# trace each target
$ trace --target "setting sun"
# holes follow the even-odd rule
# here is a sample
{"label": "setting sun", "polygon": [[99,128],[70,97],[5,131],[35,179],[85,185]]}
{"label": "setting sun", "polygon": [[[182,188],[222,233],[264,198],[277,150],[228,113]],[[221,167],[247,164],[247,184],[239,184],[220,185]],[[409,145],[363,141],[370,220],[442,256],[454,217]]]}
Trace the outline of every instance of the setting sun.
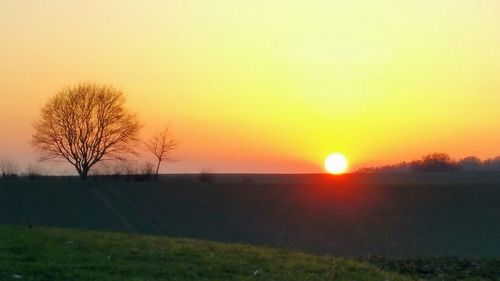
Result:
{"label": "setting sun", "polygon": [[334,153],[327,157],[325,161],[325,168],[328,173],[335,174],[335,175],[344,173],[347,170],[348,166],[348,162],[345,156],[339,153]]}
{"label": "setting sun", "polygon": [[500,0],[391,0],[313,1],[287,0],[141,0],[0,0],[0,279],[151,280],[214,279],[224,281],[247,279],[297,280],[324,279],[365,280],[500,280],[500,93]]}

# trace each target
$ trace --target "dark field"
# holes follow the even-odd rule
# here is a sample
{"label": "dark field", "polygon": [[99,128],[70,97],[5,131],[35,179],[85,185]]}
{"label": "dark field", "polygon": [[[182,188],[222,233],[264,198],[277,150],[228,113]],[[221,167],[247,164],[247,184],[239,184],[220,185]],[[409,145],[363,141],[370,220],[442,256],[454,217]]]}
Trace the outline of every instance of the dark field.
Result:
{"label": "dark field", "polygon": [[0,224],[26,224],[104,230],[193,238],[229,242],[239,242],[296,249],[309,252],[342,256],[398,256],[402,257],[429,256],[500,256],[500,174],[490,173],[475,174],[443,173],[439,174],[356,175],[337,177],[321,175],[217,175],[208,182],[200,182],[196,176],[165,176],[157,182],[136,182],[121,180],[101,179],[84,183],[75,178],[35,180],[22,179],[12,180],[0,180]]}

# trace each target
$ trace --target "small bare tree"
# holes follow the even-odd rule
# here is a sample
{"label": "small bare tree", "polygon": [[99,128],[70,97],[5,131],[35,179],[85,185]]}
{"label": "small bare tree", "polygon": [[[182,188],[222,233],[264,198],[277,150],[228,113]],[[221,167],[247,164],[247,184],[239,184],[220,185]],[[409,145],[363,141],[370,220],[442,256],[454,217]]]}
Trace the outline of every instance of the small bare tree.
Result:
{"label": "small bare tree", "polygon": [[99,162],[106,160],[124,159],[123,153],[134,153],[131,144],[136,141],[141,127],[135,115],[124,109],[125,98],[122,92],[111,87],[85,83],[62,90],[43,107],[40,118],[34,125],[35,132],[32,137],[32,145],[42,153],[41,161],[61,159],[65,160],[75,167],[82,180],[86,180],[89,170]]}
{"label": "small bare tree", "polygon": [[155,173],[155,177],[158,177],[159,169],[162,162],[171,162],[176,160],[171,156],[171,152],[177,147],[178,141],[174,139],[167,126],[165,129],[158,133],[153,136],[148,142],[144,142],[147,148],[155,157],[157,162]]}
{"label": "small bare tree", "polygon": [[33,180],[35,179],[39,179],[43,178],[43,172],[40,166],[38,166],[38,165],[33,163],[28,165],[26,170],[26,174],[28,177],[28,178]]}
{"label": "small bare tree", "polygon": [[17,165],[13,162],[9,160],[5,159],[0,159],[0,171],[3,178],[13,178],[17,177]]}

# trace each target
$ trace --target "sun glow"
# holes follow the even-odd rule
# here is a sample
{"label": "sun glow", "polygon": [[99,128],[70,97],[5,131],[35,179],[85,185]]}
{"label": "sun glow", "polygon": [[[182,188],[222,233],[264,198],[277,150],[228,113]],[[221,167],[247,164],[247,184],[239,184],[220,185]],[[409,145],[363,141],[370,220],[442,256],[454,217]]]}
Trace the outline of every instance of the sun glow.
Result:
{"label": "sun glow", "polygon": [[328,173],[336,175],[345,173],[348,167],[348,162],[345,156],[339,153],[334,153],[327,157],[325,161],[325,168]]}
{"label": "sun glow", "polygon": [[[0,157],[18,161],[18,166],[27,166],[37,159],[29,144],[33,131],[31,125],[39,115],[41,106],[61,89],[82,82],[93,82],[112,86],[124,92],[127,97],[126,107],[137,115],[144,127],[140,138],[146,140],[169,123],[175,136],[183,141],[176,152],[181,159],[161,172],[196,173],[206,169],[227,173],[326,173],[324,159],[335,151],[348,157],[347,173],[367,166],[376,166],[413,159],[436,150],[463,157],[473,154],[481,158],[500,155],[500,122],[497,117],[500,101],[498,77],[500,62],[500,0],[458,1],[454,0],[426,1],[367,0],[351,1],[314,0],[305,5],[299,0],[284,1],[206,0],[174,1],[60,1],[13,1],[0,0],[0,38],[10,38],[0,42]],[[429,138],[429,128],[440,128]],[[144,149],[139,149],[140,157],[148,157]]]}

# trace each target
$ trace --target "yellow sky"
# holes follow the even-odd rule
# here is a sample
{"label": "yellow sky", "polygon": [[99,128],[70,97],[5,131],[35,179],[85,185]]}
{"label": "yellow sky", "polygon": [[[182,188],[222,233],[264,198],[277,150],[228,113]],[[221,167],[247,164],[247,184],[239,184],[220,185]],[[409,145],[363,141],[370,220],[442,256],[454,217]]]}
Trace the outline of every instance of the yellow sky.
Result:
{"label": "yellow sky", "polygon": [[0,4],[0,155],[25,163],[36,160],[28,143],[32,132],[31,125],[47,98],[65,86],[87,81],[111,84],[121,89],[128,95],[129,105],[146,125],[145,136],[169,123],[182,143],[177,154],[182,161],[164,168],[165,172],[197,172],[205,168],[221,172],[322,172],[322,160],[331,152],[343,152],[350,160],[354,169],[367,165],[389,163],[416,158],[427,152],[443,151],[457,157],[473,154],[483,158],[500,154],[500,1],[423,1],[247,1],[241,0],[185,1],[70,1],[66,0],[34,1],[2,0]]}

